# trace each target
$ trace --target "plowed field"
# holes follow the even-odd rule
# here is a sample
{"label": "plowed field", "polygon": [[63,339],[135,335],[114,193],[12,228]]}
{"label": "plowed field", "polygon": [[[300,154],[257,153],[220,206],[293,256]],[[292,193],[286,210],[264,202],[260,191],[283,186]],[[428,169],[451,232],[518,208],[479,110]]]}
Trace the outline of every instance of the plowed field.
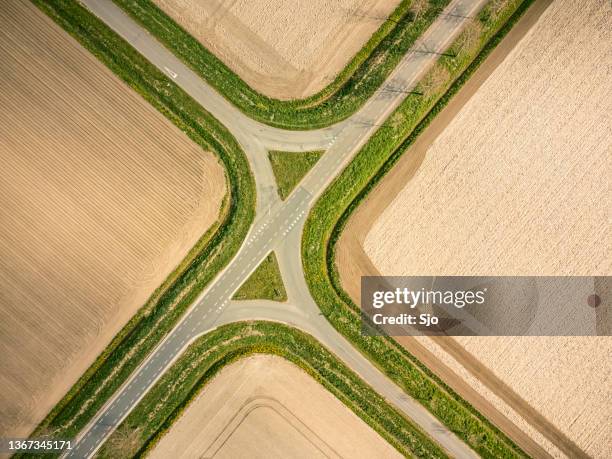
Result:
{"label": "plowed field", "polygon": [[29,2],[4,0],[0,9],[0,161],[0,404],[0,436],[26,436],[62,396],[217,219],[226,188],[224,170],[214,154],[204,152]]}
{"label": "plowed field", "polygon": [[[358,274],[414,275],[612,275],[612,251],[609,241],[612,130],[611,29],[612,11],[609,2],[594,0],[579,2],[554,1],[531,30],[480,87],[434,140],[417,142],[352,217],[338,249],[341,277],[355,297]],[[427,339],[419,341],[473,387],[495,407],[554,455],[576,456],[581,451],[596,457],[610,457],[611,416],[612,341],[609,337],[469,338],[437,342]],[[363,243],[366,257],[346,249],[356,240]]]}

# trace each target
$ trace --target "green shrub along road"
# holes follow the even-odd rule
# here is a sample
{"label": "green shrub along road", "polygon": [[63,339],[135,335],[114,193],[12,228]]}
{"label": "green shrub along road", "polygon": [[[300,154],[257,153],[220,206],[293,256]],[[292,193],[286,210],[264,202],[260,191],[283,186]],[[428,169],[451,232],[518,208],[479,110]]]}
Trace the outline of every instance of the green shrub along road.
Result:
{"label": "green shrub along road", "polygon": [[197,339],[151,389],[99,450],[100,458],[139,457],[152,448],[208,382],[225,366],[249,355],[265,353],[280,356],[297,365],[322,385],[367,423],[400,452],[406,456],[435,458],[447,456],[430,438],[393,408],[369,386],[312,337],[298,330],[281,324],[257,321],[232,323],[216,329]]}
{"label": "green shrub along road", "polygon": [[120,332],[108,347],[43,421],[35,432],[52,432],[57,438],[72,438],[80,431],[151,350],[173,326],[202,289],[235,255],[254,218],[255,200],[255,186],[246,157],[229,131],[162,73],[92,14],[75,0],[32,0],[36,5],[91,52],[125,82],[205,150],[214,152],[224,165],[229,192],[224,201],[220,220],[204,235],[182,263]]}
{"label": "green shrub along road", "polygon": [[232,300],[254,300],[259,299],[283,302],[287,300],[287,296],[275,253],[271,252],[261,263],[233,296]]}
{"label": "green shrub along road", "polygon": [[301,100],[283,101],[267,97],[251,88],[219,59],[176,23],[150,0],[113,0],[194,71],[243,112],[254,119],[273,126],[286,129],[311,129],[328,126],[346,118],[358,110],[382,83],[417,39],[439,15],[450,0],[429,0],[427,9],[415,16],[411,9],[411,0],[404,0],[329,85],[316,94]]}
{"label": "green shrub along road", "polygon": [[277,184],[277,189],[279,196],[282,200],[286,199],[301,180],[310,170],[322,155],[325,151],[319,150],[320,151],[295,152],[270,151],[268,155]]}
{"label": "green shrub along road", "polygon": [[456,57],[443,56],[415,90],[424,96],[409,95],[386,122],[384,127],[378,130],[318,200],[307,219],[302,241],[302,257],[305,274],[312,296],[332,325],[358,348],[368,358],[410,395],[423,405],[451,430],[483,457],[500,458],[525,456],[524,452],[471,406],[454,392],[391,338],[379,336],[362,336],[359,308],[342,289],[335,265],[335,244],[347,220],[353,211],[431,121],[469,78],[533,1],[509,0],[500,11],[493,11],[489,5],[454,43],[448,54]]}

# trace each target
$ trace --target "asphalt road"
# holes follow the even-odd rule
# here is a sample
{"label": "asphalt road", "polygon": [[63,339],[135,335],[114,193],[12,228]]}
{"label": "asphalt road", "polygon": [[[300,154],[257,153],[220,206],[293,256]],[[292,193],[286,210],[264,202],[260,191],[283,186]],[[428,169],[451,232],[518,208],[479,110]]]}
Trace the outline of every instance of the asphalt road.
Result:
{"label": "asphalt road", "polygon": [[[265,125],[248,118],[187,67],[114,4],[106,0],[80,0],[85,5],[180,86],[230,130],[246,153],[255,177],[258,195],[257,218],[238,254],[204,291],[176,326],[106,404],[76,439],[75,447],[66,457],[84,458],[92,456],[104,441],[129,413],[163,373],[193,340],[221,324],[237,320],[260,319],[280,321],[300,328],[313,335],[390,402],[415,422],[454,457],[476,457],[475,453],[419,404],[408,396],[365,358],[319,314],[319,310],[309,293],[302,270],[300,240],[305,218],[316,199],[405,97],[420,78],[452,41],[471,17],[485,4],[486,0],[454,0],[401,62],[381,87],[358,112],[348,119],[329,128],[310,131],[287,131]],[[271,302],[256,302],[248,307],[244,304],[230,301],[233,294],[272,249],[276,251],[290,301],[281,308]],[[323,156],[286,201],[280,201],[275,191],[275,183],[267,156],[267,149],[294,151],[326,149]]]}

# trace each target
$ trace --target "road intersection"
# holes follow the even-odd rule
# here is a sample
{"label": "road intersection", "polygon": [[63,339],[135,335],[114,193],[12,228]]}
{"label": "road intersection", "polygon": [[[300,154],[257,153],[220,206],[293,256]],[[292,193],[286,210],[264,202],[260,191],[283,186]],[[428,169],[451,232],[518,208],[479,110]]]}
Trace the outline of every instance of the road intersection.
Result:
{"label": "road intersection", "polygon": [[[321,314],[310,294],[303,274],[300,248],[301,236],[306,216],[318,197],[413,88],[424,74],[486,1],[482,0],[453,0],[404,58],[384,83],[356,114],[328,128],[309,131],[289,131],[271,127],[248,118],[171,53],[113,3],[106,0],[82,0],[83,4],[106,23],[220,121],[235,137],[248,157],[257,186],[257,218],[237,255],[228,265],[206,288],[177,324],[84,429],[76,440],[75,447],[65,457],[90,458],[160,377],[195,339],[221,325],[239,320],[265,319],[286,323],[306,331],[316,338],[393,405],[416,423],[454,457],[477,457],[474,452],[417,402],[409,397],[340,335]],[[276,252],[289,298],[288,304],[279,305],[268,301],[234,302],[230,298],[272,249]],[[287,151],[325,150],[324,154],[286,201],[279,200],[267,152],[272,149]]]}

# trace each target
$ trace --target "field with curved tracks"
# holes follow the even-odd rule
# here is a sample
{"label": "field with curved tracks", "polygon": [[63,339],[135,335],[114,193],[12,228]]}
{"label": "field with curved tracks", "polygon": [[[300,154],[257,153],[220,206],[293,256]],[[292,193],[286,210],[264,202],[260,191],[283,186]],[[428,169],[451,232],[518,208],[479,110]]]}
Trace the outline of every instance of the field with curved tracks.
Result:
{"label": "field with curved tracks", "polygon": [[398,458],[402,456],[382,438],[321,385],[301,369],[280,357],[268,355],[254,355],[225,367],[207,384],[152,451],[149,457],[153,459],[207,457],[225,458],[246,457],[254,458],[287,457],[321,458],[328,457]]}
{"label": "field with curved tracks", "polygon": [[126,322],[173,270],[217,218],[226,190],[225,172],[215,155],[205,152],[117,78],[106,67],[29,2],[5,0],[0,12],[0,76],[4,85],[0,97],[0,156],[3,165],[0,171],[0,286],[0,436],[22,436],[28,434],[89,366]]}

